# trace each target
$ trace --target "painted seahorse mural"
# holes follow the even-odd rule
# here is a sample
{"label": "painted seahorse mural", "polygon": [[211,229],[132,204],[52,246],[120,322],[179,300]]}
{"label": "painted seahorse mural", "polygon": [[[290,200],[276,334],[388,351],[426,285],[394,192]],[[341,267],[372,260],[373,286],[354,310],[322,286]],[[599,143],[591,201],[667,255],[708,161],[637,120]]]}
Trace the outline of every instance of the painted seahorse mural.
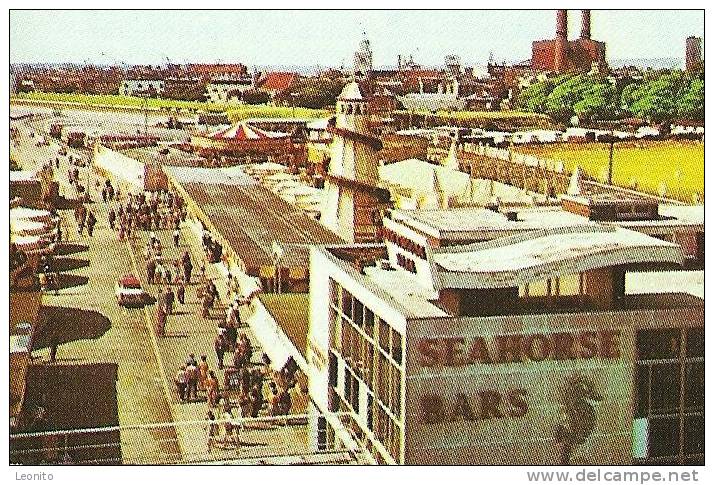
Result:
{"label": "painted seahorse mural", "polygon": [[603,396],[597,391],[591,379],[581,376],[573,376],[568,379],[562,393],[563,421],[556,429],[556,440],[561,446],[560,463],[569,466],[572,454],[577,446],[583,445],[595,428],[597,419],[596,406],[604,400]]}

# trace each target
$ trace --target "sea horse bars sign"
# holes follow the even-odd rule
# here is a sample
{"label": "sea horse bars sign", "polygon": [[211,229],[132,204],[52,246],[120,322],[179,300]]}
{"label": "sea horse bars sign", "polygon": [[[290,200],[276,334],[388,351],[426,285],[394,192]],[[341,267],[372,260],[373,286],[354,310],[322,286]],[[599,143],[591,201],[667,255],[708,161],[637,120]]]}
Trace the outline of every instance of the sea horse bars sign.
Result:
{"label": "sea horse bars sign", "polygon": [[[446,337],[424,338],[417,342],[418,364],[426,368],[449,368],[480,365],[489,366],[512,363],[524,363],[533,365],[547,361],[565,361],[597,359],[618,359],[621,355],[619,330],[603,330],[599,331],[565,332],[548,334],[540,333],[521,335],[498,335],[494,337]],[[474,421],[508,417],[522,417],[528,413],[528,389],[515,388],[505,390],[483,389],[468,393],[460,392],[450,397],[439,394],[425,394],[419,399],[420,421],[427,424],[454,421]]]}
{"label": "sea horse bars sign", "polygon": [[602,331],[586,331],[574,333],[566,332],[547,334],[540,333],[525,335],[501,335],[493,337],[490,341],[485,337],[448,337],[422,338],[417,345],[419,364],[423,367],[455,367],[479,364],[499,364],[508,363],[556,361],[601,358],[614,359],[620,357],[619,339],[620,335],[619,330],[604,330]]}

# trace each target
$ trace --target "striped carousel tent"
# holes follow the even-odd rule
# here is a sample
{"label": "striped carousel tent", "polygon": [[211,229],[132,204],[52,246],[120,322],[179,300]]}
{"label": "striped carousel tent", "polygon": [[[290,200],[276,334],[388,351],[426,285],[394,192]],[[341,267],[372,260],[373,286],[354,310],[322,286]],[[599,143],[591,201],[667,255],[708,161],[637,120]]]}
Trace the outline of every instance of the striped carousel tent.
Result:
{"label": "striped carousel tent", "polygon": [[191,137],[191,143],[195,151],[203,156],[219,155],[240,156],[248,155],[255,156],[278,156],[295,150],[290,133],[286,133],[269,131],[258,128],[246,122],[242,121],[231,126],[200,136]]}
{"label": "striped carousel tent", "polygon": [[275,132],[263,130],[256,127],[252,126],[245,122],[239,122],[227,128],[216,131],[208,135],[212,140],[237,141],[262,140],[286,138],[289,138],[290,135],[286,133]]}

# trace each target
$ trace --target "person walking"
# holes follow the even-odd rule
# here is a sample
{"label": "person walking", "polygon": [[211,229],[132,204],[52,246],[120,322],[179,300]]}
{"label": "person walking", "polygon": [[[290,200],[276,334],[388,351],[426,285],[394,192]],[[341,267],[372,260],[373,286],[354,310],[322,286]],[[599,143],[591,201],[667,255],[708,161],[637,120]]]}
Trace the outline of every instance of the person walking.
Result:
{"label": "person walking", "polygon": [[226,445],[231,444],[237,447],[237,442],[236,435],[237,431],[234,425],[234,418],[230,406],[226,400],[225,402],[222,417],[224,421],[224,441]]}
{"label": "person walking", "polygon": [[169,287],[168,285],[166,292],[166,299],[165,297],[166,305],[166,311],[167,315],[171,315],[173,314],[173,310],[175,297],[173,290],[170,285]]}
{"label": "person walking", "polygon": [[188,260],[184,260],[183,264],[184,274],[184,280],[186,284],[190,284],[193,267],[190,257]]}
{"label": "person walking", "polygon": [[207,356],[202,354],[200,361],[198,365],[198,390],[202,392],[207,391],[207,386],[206,386],[209,373],[209,367],[207,361]]}
{"label": "person walking", "polygon": [[236,347],[236,343],[238,334],[237,329],[233,323],[229,322],[227,326],[225,334],[229,349],[235,351]]}
{"label": "person walking", "polygon": [[212,297],[209,293],[205,292],[204,293],[202,299],[202,307],[201,305],[202,313],[202,317],[205,319],[209,317],[210,309],[213,303],[212,298]]}
{"label": "person walking", "polygon": [[184,403],[186,400],[186,389],[187,385],[186,380],[186,365],[181,365],[175,377],[175,382],[177,390],[177,394],[180,402]]}
{"label": "person walking", "polygon": [[93,231],[97,220],[93,212],[89,210],[89,213],[87,217],[87,228],[88,234],[91,238],[93,235]]}
{"label": "person walking", "polygon": [[206,420],[208,421],[207,430],[208,435],[207,440],[207,445],[209,453],[212,452],[214,446],[219,434],[219,427],[216,421],[213,411],[209,409],[206,416]]}
{"label": "person walking", "polygon": [[184,282],[179,282],[178,285],[176,292],[177,299],[180,304],[183,305],[185,304],[185,287],[183,283]]}
{"label": "person walking", "polygon": [[221,370],[223,369],[223,361],[224,355],[226,351],[226,343],[223,334],[218,334],[214,342],[214,348],[216,353],[218,365],[218,369]]}
{"label": "person walking", "polygon": [[147,279],[149,283],[150,284],[154,284],[156,271],[156,263],[152,256],[147,262],[146,265]]}
{"label": "person walking", "polygon": [[160,336],[165,336],[166,319],[166,315],[165,308],[163,304],[159,303],[157,306],[157,334]]}
{"label": "person walking", "polygon": [[263,405],[264,399],[262,391],[258,385],[253,386],[249,394],[249,397],[251,405],[251,412],[250,416],[254,418],[258,417]]}
{"label": "person walking", "polygon": [[180,235],[180,231],[177,229],[176,228],[173,232],[173,239],[174,245],[177,249],[179,247]]}
{"label": "person walking", "polygon": [[218,381],[214,371],[210,370],[205,384],[206,386],[207,399],[209,407],[216,407],[218,403]]}
{"label": "person walking", "polygon": [[186,375],[186,400],[190,402],[197,399],[198,370],[193,361],[192,363],[187,364],[185,369]]}
{"label": "person walking", "polygon": [[111,230],[114,230],[115,226],[116,218],[116,213],[114,209],[112,209],[114,208],[110,209],[108,215],[108,219],[109,225]]}

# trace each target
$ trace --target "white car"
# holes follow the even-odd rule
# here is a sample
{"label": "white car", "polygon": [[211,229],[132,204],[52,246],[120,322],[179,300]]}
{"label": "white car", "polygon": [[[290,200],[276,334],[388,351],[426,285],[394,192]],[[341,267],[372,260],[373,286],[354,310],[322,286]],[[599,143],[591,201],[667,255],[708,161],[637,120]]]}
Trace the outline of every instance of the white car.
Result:
{"label": "white car", "polygon": [[128,306],[142,306],[146,303],[147,295],[141,286],[141,283],[138,278],[133,275],[125,275],[116,282],[115,287],[115,294],[119,305]]}

